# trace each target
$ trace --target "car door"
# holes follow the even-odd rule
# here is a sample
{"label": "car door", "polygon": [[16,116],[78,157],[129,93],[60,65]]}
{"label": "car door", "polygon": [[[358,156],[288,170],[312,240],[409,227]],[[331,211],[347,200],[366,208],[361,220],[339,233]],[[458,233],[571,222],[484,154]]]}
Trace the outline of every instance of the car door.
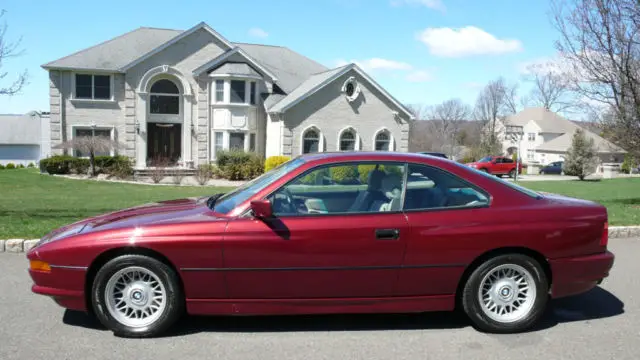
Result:
{"label": "car door", "polygon": [[[224,245],[225,274],[229,297],[236,299],[288,299],[381,297],[393,295],[409,232],[408,222],[401,210],[400,198],[403,185],[404,163],[349,163],[314,168],[286,184],[266,198],[271,201],[274,215],[272,219],[259,219],[249,216],[231,221],[225,234]],[[359,192],[350,202],[334,201],[339,193],[351,194],[355,191]],[[332,180],[327,183],[317,179],[328,177]]]}
{"label": "car door", "polygon": [[452,174],[436,167],[420,164],[409,164],[405,199],[403,208],[411,228],[405,257],[397,287],[397,296],[417,296],[453,294],[456,290],[457,282],[464,271],[466,264],[461,260],[485,235],[486,229],[479,225],[483,223],[483,219],[490,215],[487,208],[490,198],[489,194]]}

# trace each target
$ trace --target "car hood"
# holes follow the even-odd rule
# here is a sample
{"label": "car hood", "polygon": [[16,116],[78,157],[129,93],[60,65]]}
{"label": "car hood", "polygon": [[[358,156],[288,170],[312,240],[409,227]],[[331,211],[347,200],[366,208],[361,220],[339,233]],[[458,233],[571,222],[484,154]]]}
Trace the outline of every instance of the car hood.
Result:
{"label": "car hood", "polygon": [[127,228],[136,228],[154,225],[209,221],[221,219],[214,214],[206,205],[206,201],[209,197],[196,197],[149,203],[88,218],[61,228],[49,234],[48,237],[73,229],[77,229],[77,233],[85,233],[89,232]]}

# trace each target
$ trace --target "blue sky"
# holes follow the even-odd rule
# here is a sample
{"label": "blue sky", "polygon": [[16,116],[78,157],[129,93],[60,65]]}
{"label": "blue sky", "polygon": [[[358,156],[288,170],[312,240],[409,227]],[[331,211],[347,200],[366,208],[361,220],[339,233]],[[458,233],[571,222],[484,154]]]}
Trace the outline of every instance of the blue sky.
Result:
{"label": "blue sky", "polygon": [[330,67],[353,61],[358,62],[383,86],[404,103],[435,104],[457,96],[472,105],[481,85],[501,75],[512,82],[520,78],[523,64],[553,57],[556,34],[549,21],[547,1],[485,0],[292,0],[208,0],[169,1],[165,0],[113,0],[99,5],[90,1],[0,0],[0,7],[5,9],[9,40],[22,37],[23,55],[4,64],[0,70],[10,72],[1,84],[6,85],[13,75],[26,68],[29,72],[29,83],[18,96],[0,98],[0,113],[22,113],[32,110],[48,111],[48,77],[41,65],[116,36],[141,26],[187,29],[203,20],[231,41],[262,43],[286,46]]}

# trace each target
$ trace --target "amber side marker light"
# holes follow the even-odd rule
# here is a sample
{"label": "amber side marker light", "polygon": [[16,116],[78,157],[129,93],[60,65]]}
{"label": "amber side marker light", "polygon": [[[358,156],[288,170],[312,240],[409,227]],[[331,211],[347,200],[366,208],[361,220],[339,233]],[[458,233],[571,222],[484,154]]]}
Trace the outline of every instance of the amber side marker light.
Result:
{"label": "amber side marker light", "polygon": [[51,270],[50,265],[47,263],[43,261],[39,260],[30,260],[30,269],[34,271],[45,272],[50,272]]}

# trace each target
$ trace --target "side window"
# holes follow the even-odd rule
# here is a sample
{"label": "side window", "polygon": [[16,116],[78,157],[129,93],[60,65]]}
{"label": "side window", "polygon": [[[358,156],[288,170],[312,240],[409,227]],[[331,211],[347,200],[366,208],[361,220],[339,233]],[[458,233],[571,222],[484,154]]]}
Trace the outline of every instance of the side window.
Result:
{"label": "side window", "polygon": [[503,158],[495,158],[495,162],[498,164],[504,163],[503,162]]}
{"label": "side window", "polygon": [[272,204],[274,216],[292,216],[316,214],[359,213],[372,213],[398,211],[402,211],[402,199],[405,163],[373,162],[353,162],[320,166],[304,173],[272,194],[269,198]]}
{"label": "side window", "polygon": [[514,163],[514,160],[510,158],[504,158],[503,161],[505,163]]}
{"label": "side window", "polygon": [[472,185],[466,182],[454,175],[431,166],[411,164],[408,167],[407,187],[404,204],[404,210],[417,210],[441,208],[454,207],[470,207],[487,205],[490,202],[488,196]]}

